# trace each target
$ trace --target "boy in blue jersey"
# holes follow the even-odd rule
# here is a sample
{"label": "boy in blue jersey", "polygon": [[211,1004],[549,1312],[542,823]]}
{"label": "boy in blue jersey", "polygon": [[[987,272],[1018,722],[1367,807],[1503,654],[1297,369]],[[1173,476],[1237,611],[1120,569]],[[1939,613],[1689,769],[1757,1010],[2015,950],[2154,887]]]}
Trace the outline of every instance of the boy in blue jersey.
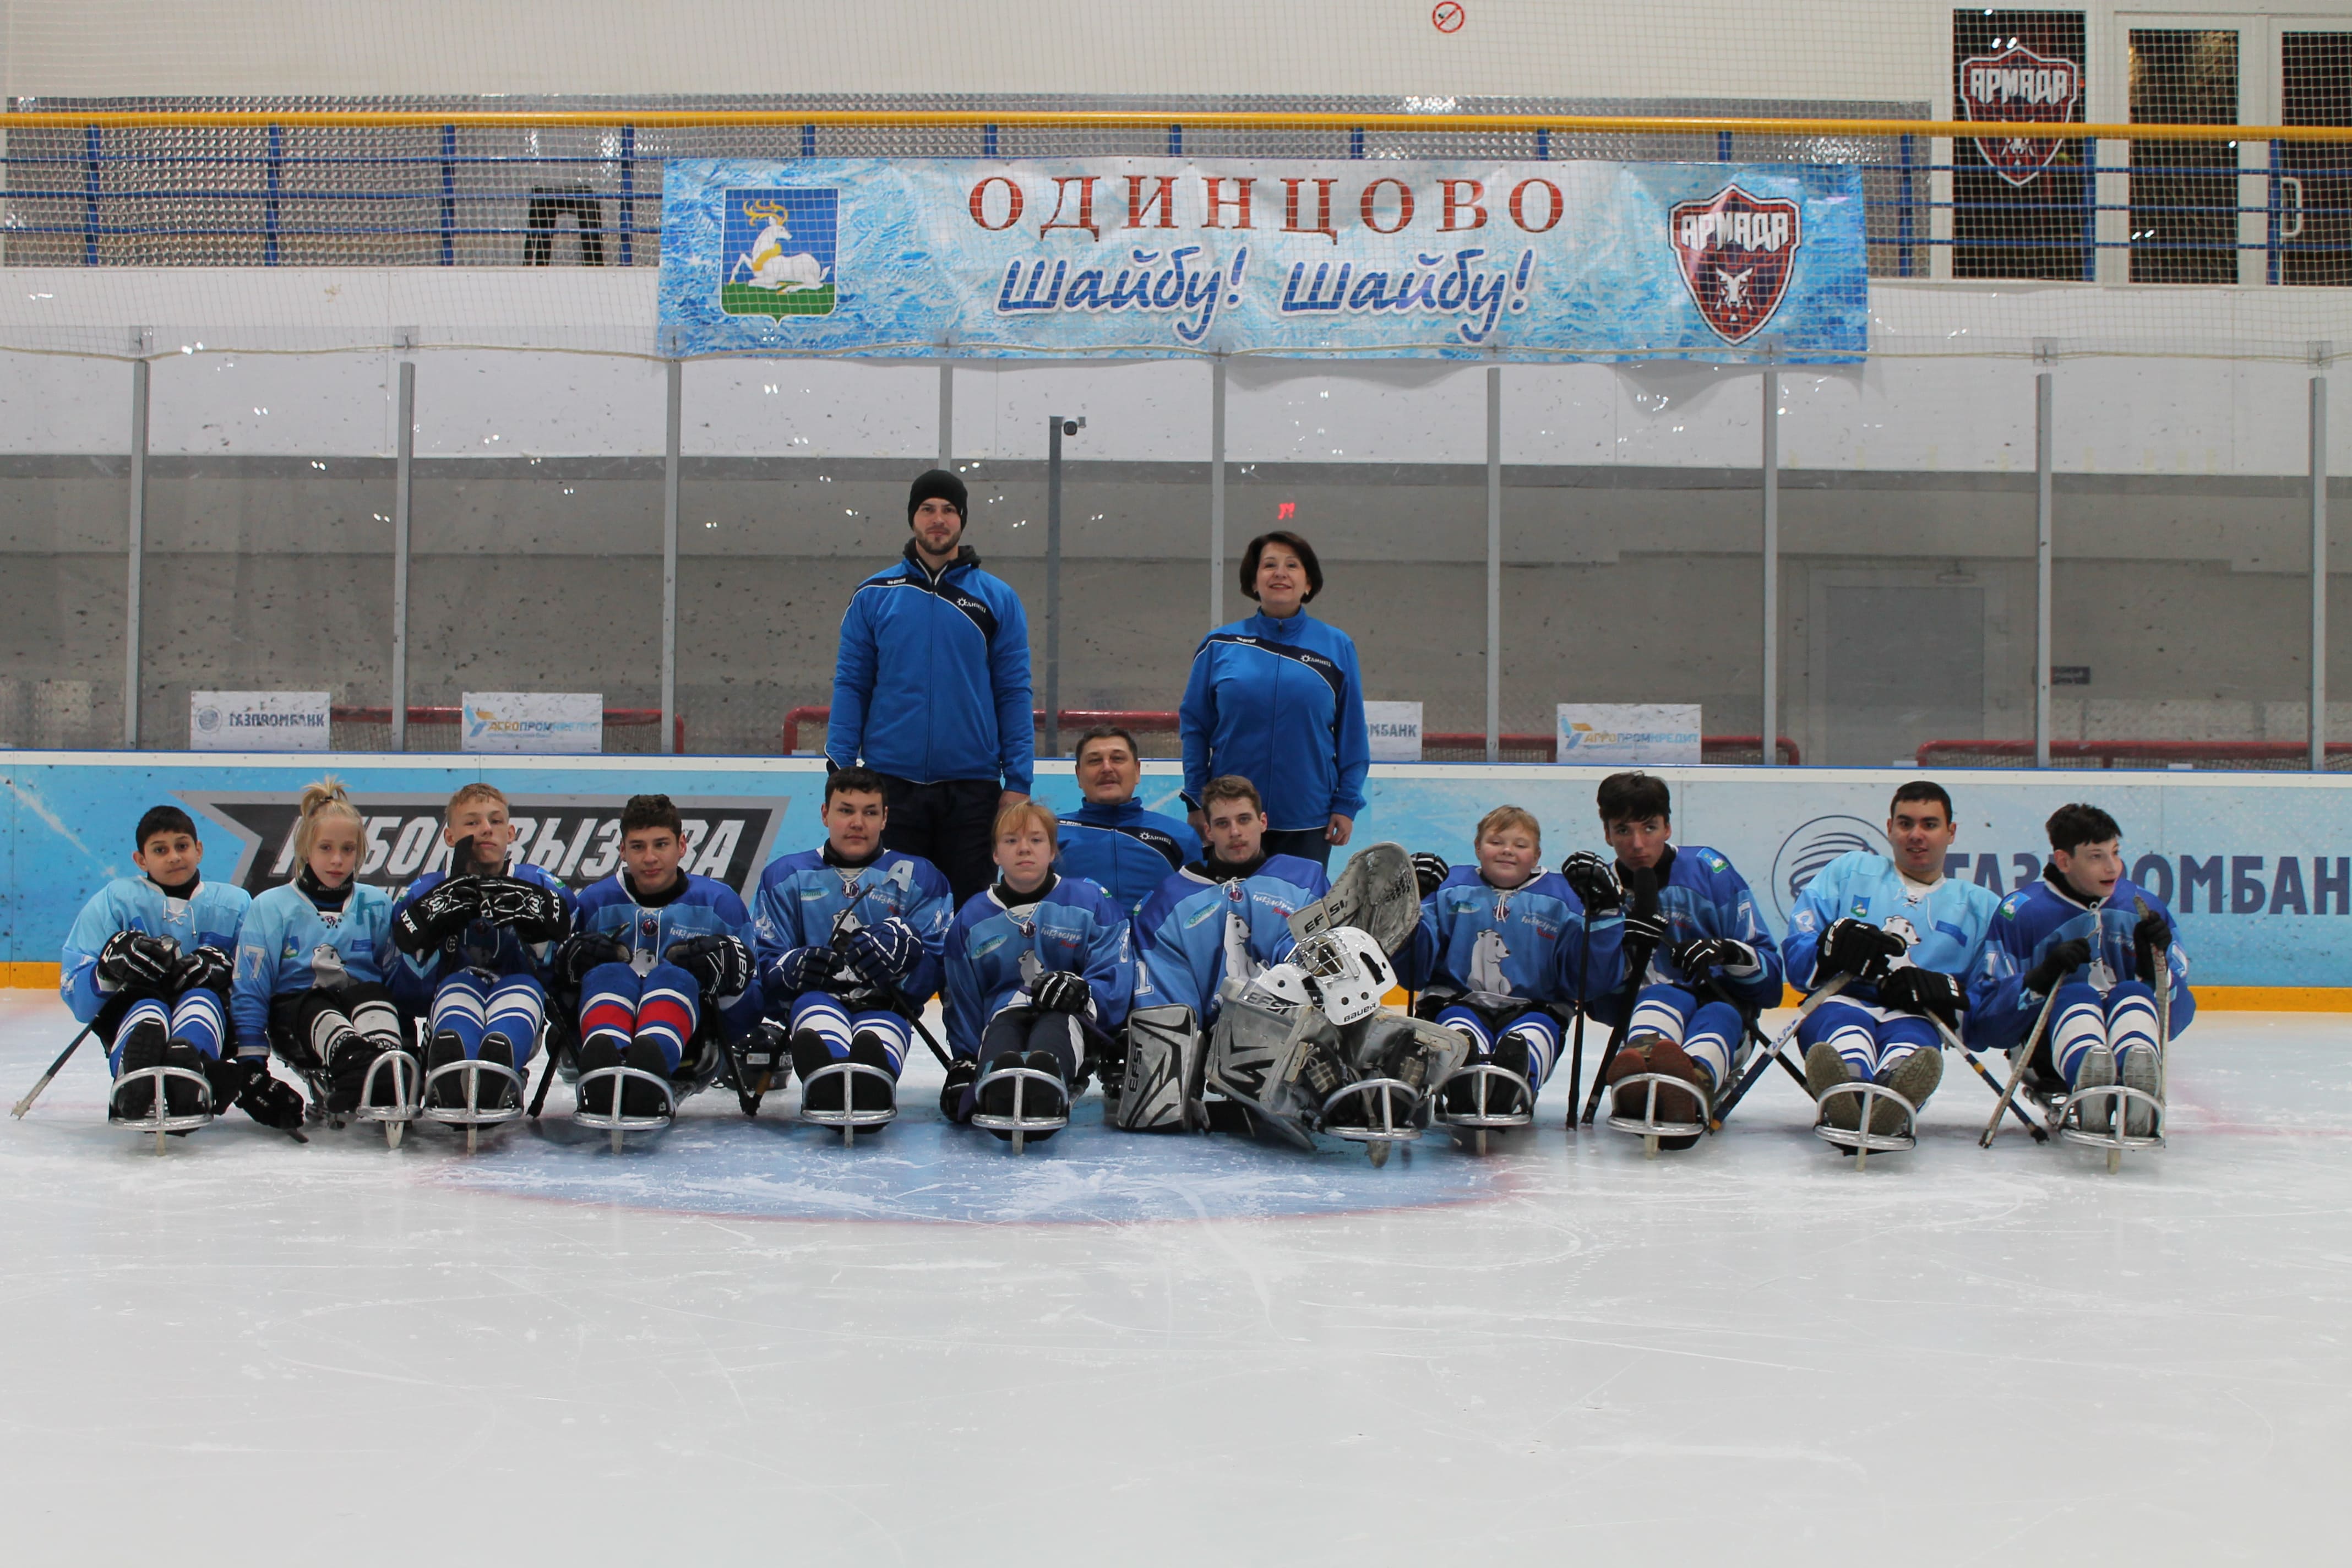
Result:
{"label": "boy in blue jersey", "polygon": [[[407,1026],[384,980],[392,963],[391,900],[385,891],[356,881],[364,837],[362,818],[341,782],[330,776],[303,788],[293,841],[299,868],[294,879],[255,898],[241,926],[229,1008],[241,1058],[274,1050],[324,1092],[331,1115],[347,1114],[362,1105],[389,1109],[400,1105],[400,1086],[416,1065]],[[382,1058],[395,1053],[407,1058],[406,1068],[374,1070]]]}
{"label": "boy in blue jersey", "polygon": [[[1608,1068],[1612,1086],[1635,1073],[1654,1073],[1688,1082],[1709,1101],[1731,1080],[1748,1015],[1779,1003],[1782,989],[1781,956],[1741,874],[1712,847],[1672,844],[1671,794],[1664,780],[1634,771],[1606,777],[1597,790],[1598,811],[1621,880],[1645,875],[1656,887],[1656,913],[1628,917],[1626,944],[1645,957],[1627,1020],[1622,995],[1598,992],[1592,1016],[1612,1026],[1626,1022],[1625,1038]],[[1656,1102],[1661,1120],[1688,1121],[1700,1115],[1700,1099],[1663,1089]],[[1641,1085],[1619,1091],[1613,1108],[1619,1115],[1641,1116],[1647,1097]]]}
{"label": "boy in blue jersey", "polygon": [[1265,855],[1261,847],[1266,821],[1258,792],[1248,779],[1229,775],[1209,781],[1201,795],[1207,845],[1200,859],[1168,877],[1134,918],[1138,958],[1137,1008],[1180,1005],[1190,1010],[1197,1028],[1205,1030],[1216,1018],[1220,984],[1228,976],[1244,981],[1286,959],[1295,944],[1287,917],[1328,893],[1329,883],[1322,867],[1302,858]]}
{"label": "boy in blue jersey", "polygon": [[[941,1109],[952,1121],[968,1121],[977,1113],[1008,1117],[1014,1109],[1013,1083],[1010,1078],[982,1083],[982,1068],[1025,1068],[1058,1082],[1062,1105],[1080,1091],[1094,1062],[1108,1054],[1108,1036],[1126,1021],[1135,982],[1127,913],[1091,880],[1054,873],[1057,818],[1043,805],[1024,801],[1004,808],[996,823],[997,882],[961,909],[944,940],[946,1023],[953,1059],[942,1091]],[[1032,1091],[1022,1108],[1032,1114],[1042,1108]]]}
{"label": "boy in blue jersey", "polygon": [[1132,916],[1171,875],[1202,856],[1201,838],[1186,822],[1145,809],[1136,798],[1142,772],[1134,737],[1121,727],[1106,724],[1088,729],[1076,742],[1075,767],[1085,802],[1061,816],[1058,871],[1095,881]]}
{"label": "boy in blue jersey", "polygon": [[[1817,1099],[1840,1082],[1874,1080],[1919,1107],[1941,1080],[1941,1040],[1931,1017],[1958,1031],[1966,1004],[1961,980],[1979,964],[2000,900],[1990,889],[1945,876],[1945,856],[1958,835],[1949,795],[1932,781],[1915,780],[1897,788],[1886,828],[1893,858],[1857,849],[1824,866],[1801,893],[1782,950],[1789,982],[1809,994],[1840,974],[1847,978],[1840,993],[1816,1008],[1799,1027],[1809,1089]],[[1825,1110],[1831,1125],[1853,1131],[1859,1124],[1859,1095],[1840,1094]],[[1872,1131],[1894,1133],[1902,1122],[1899,1108],[1882,1100],[1873,1114]]]}
{"label": "boy in blue jersey", "polygon": [[908,505],[910,536],[900,562],[869,577],[856,590],[841,624],[826,742],[828,761],[842,768],[859,763],[886,777],[890,817],[887,847],[928,860],[945,873],[959,903],[975,895],[991,879],[992,822],[1002,806],[1026,797],[1032,784],[1034,737],[1027,623],[1020,598],[1007,584],[981,569],[979,555],[962,543],[969,503],[965,484],[952,473],[933,468],[912,482]]}
{"label": "boy in blue jersey", "polygon": [[814,1110],[842,1110],[843,1077],[851,1078],[850,1104],[854,1110],[888,1110],[896,1096],[866,1073],[835,1074],[808,1088],[810,1075],[836,1060],[879,1068],[896,1081],[912,1041],[908,1023],[940,987],[945,937],[955,912],[946,877],[926,860],[883,847],[888,816],[886,781],[867,769],[845,767],[827,776],[822,809],[827,840],[819,848],[778,858],[763,871],[753,906],[755,950],[764,1011],[787,1025],[793,1068],[803,1079],[803,1102]]}
{"label": "boy in blue jersey", "polygon": [[[1452,868],[1435,855],[1415,855],[1414,868],[1423,897],[1419,924],[1396,956],[1399,981],[1417,993],[1415,1014],[1464,1035],[1470,1043],[1470,1061],[1489,1063],[1523,1079],[1538,1093],[1558,1059],[1564,1022],[1580,999],[1614,989],[1621,983],[1622,921],[1614,904],[1591,912],[1563,877],[1542,868],[1540,826],[1533,815],[1514,805],[1490,810],[1475,826],[1473,866]],[[1450,1110],[1471,1110],[1468,1078],[1441,1090]],[[1534,1110],[1512,1090],[1510,1104],[1489,1095],[1489,1113],[1512,1114]]]}
{"label": "boy in blue jersey", "polygon": [[402,957],[393,967],[392,990],[405,1010],[430,1019],[426,1067],[434,1103],[455,1109],[466,1105],[465,1075],[443,1070],[470,1058],[507,1071],[482,1075],[476,1103],[488,1110],[503,1109],[517,1093],[519,1076],[536,1052],[547,1005],[544,975],[554,945],[572,927],[572,900],[568,890],[544,868],[529,863],[507,867],[515,837],[508,800],[494,785],[478,781],[462,785],[447,803],[442,838],[453,852],[450,870],[425,872],[394,902],[392,938]]}
{"label": "boy in blue jersey", "polygon": [[[576,995],[579,1044],[573,1058],[582,1075],[623,1066],[698,1089],[717,1072],[715,1047],[745,1038],[757,1026],[759,1004],[753,979],[751,918],[739,895],[725,884],[679,868],[687,852],[680,813],[667,795],[630,796],[620,816],[622,868],[578,895],[573,932],[558,949],[553,965],[569,995]],[[634,1078],[621,1079],[620,1113],[631,1117],[666,1115],[676,1103],[655,1085]]]}
{"label": "boy in blue jersey", "polygon": [[[107,1046],[113,1076],[165,1065],[205,1072],[215,1107],[235,1101],[257,1121],[279,1129],[299,1127],[303,1113],[300,1096],[268,1075],[267,1047],[229,1054],[226,1005],[239,932],[252,899],[242,889],[201,879],[203,847],[192,818],[179,807],[161,805],[147,811],[138,822],[132,860],[142,875],[112,880],[88,901],[71,926],[61,953],[60,992],[70,1011]],[[111,1100],[116,1116],[142,1120],[153,1109],[153,1079],[121,1086]],[[181,1080],[166,1084],[166,1112],[180,1116],[194,1111],[194,1088]]]}
{"label": "boy in blue jersey", "polygon": [[[2168,988],[2170,1032],[2175,1038],[2189,1026],[2196,1010],[2175,922],[2164,901],[2125,879],[2120,827],[2108,813],[2094,805],[2070,803],[2046,821],[2052,856],[2041,880],[2009,895],[2000,905],[1981,963],[1970,973],[1969,1043],[2016,1053],[2054,990],[2046,1035],[2037,1043],[2031,1068],[2039,1080],[2075,1089],[2122,1084],[2152,1096],[2159,1094],[2161,1052],[2154,977],[2161,973]],[[2101,1097],[2081,1107],[2085,1128],[2104,1132],[2113,1125],[2113,1097]],[[2137,1099],[2126,1110],[2126,1135],[2148,1136],[2155,1111]]]}

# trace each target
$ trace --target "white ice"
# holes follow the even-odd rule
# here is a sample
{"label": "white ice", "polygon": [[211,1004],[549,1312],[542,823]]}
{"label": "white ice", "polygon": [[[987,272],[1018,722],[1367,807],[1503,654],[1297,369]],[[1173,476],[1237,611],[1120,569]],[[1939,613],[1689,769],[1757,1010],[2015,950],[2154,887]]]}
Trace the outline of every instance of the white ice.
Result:
{"label": "white ice", "polygon": [[[1307,1157],[1237,1141],[1125,1136],[1102,1130],[1091,1096],[1076,1126],[1028,1154],[939,1122],[931,1063],[911,1071],[902,1123],[853,1149],[791,1120],[788,1093],[747,1123],[723,1089],[691,1100],[677,1129],[618,1155],[569,1122],[569,1090],[468,1158],[446,1131],[418,1128],[396,1152],[361,1127],[297,1144],[234,1113],[168,1150],[103,1125],[103,1066],[87,1047],[23,1122],[0,1121],[0,1497],[12,1563],[1679,1563],[2327,1561],[2352,1441],[2352,1068],[2338,1017],[2204,1014],[2176,1056],[2171,1147],[2107,1173],[2096,1153],[1975,1138],[1992,1097],[1954,1062],[1913,1151],[1854,1166],[1808,1133],[1809,1105],[1776,1074],[1714,1140],[1649,1163],[1623,1134],[1564,1132],[1565,1082],[1546,1095],[1538,1127],[1483,1161],[1432,1138],[1377,1172],[1350,1146]],[[53,999],[0,993],[0,1085],[13,1100],[71,1033]]]}

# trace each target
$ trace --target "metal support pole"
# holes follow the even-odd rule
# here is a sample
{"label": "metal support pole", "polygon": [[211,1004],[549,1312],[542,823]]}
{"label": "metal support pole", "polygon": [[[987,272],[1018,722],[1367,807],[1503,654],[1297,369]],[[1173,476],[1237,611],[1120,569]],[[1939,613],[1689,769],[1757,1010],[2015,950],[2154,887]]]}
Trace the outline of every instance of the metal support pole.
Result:
{"label": "metal support pole", "polygon": [[143,358],[133,361],[127,545],[126,650],[123,745],[134,750],[139,746],[142,692],[142,578],[147,489],[146,466],[149,444],[151,364]]}
{"label": "metal support pole", "polygon": [[1223,599],[1226,552],[1226,442],[1227,359],[1221,353],[1212,363],[1212,437],[1210,486],[1209,596],[1209,626],[1213,629],[1223,624]]}
{"label": "metal support pole", "polygon": [[409,602],[411,559],[412,478],[415,421],[415,365],[412,360],[398,364],[395,455],[395,484],[393,518],[394,539],[391,698],[391,749],[396,752],[406,751],[408,702]]}
{"label": "metal support pole", "polygon": [[1049,416],[1048,489],[1045,709],[1045,756],[1059,755],[1059,626],[1062,525],[1064,421],[1059,415]]}
{"label": "metal support pole", "polygon": [[2309,382],[2311,566],[2310,715],[2310,770],[2317,773],[2326,771],[2327,711],[2326,708],[2328,564],[2326,500],[2326,379],[2315,375]]}
{"label": "metal support pole", "polygon": [[666,752],[677,751],[677,584],[680,518],[680,477],[682,437],[682,360],[667,361],[667,409],[664,472],[661,717],[658,749]]}
{"label": "metal support pole", "polygon": [[942,361],[940,367],[937,468],[952,472],[954,368],[951,362]]}
{"label": "metal support pole", "polygon": [[1777,371],[1767,367],[1761,377],[1762,410],[1760,465],[1762,495],[1762,700],[1760,754],[1763,765],[1779,764],[1779,579],[1780,522],[1778,416],[1779,376]]}
{"label": "metal support pole", "polygon": [[1489,365],[1486,377],[1486,759],[1490,763],[1500,761],[1502,489],[1502,371],[1500,365]]}
{"label": "metal support pole", "polygon": [[2036,376],[2036,627],[2034,738],[2036,768],[2048,768],[2051,763],[2053,522],[2053,377],[2046,371]]}

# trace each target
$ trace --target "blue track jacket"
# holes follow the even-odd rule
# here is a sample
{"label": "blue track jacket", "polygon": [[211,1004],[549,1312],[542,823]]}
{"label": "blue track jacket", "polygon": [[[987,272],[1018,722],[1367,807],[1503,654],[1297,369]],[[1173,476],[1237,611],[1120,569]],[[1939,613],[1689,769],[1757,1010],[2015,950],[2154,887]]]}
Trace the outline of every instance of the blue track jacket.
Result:
{"label": "blue track jacket", "polygon": [[935,579],[919,563],[911,539],[900,562],[866,580],[855,593],[841,625],[826,745],[827,757],[839,767],[858,762],[885,773],[921,784],[944,781],[1001,781],[1002,788],[1025,793],[1032,787],[1034,733],[1027,623],[1022,603],[1009,584],[980,569],[979,557],[967,546]]}
{"label": "blue track jacket", "polygon": [[1129,914],[1136,913],[1171,875],[1202,856],[1201,840],[1187,823],[1145,808],[1132,800],[1114,805],[1087,802],[1060,816],[1058,871],[1088,879],[1100,886]]}
{"label": "blue track jacket", "polygon": [[1358,817],[1365,805],[1363,788],[1370,757],[1356,647],[1347,634],[1302,611],[1284,621],[1261,614],[1211,632],[1196,649],[1181,710],[1185,798],[1195,805],[1212,777],[1234,774],[1249,779],[1261,793],[1270,829],[1291,832],[1323,827],[1333,814]]}

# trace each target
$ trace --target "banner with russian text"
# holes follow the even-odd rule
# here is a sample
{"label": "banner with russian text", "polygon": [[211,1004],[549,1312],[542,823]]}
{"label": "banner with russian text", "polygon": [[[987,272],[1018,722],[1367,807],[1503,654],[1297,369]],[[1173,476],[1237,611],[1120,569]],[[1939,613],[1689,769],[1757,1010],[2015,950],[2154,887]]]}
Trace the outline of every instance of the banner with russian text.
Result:
{"label": "banner with russian text", "polygon": [[1339,161],[1110,158],[1014,162],[959,160],[670,161],[666,169],[660,288],[663,353],[1127,356],[1255,353],[1300,357],[1843,361],[1867,350],[1867,263],[1862,178],[1854,168],[1605,162]]}

